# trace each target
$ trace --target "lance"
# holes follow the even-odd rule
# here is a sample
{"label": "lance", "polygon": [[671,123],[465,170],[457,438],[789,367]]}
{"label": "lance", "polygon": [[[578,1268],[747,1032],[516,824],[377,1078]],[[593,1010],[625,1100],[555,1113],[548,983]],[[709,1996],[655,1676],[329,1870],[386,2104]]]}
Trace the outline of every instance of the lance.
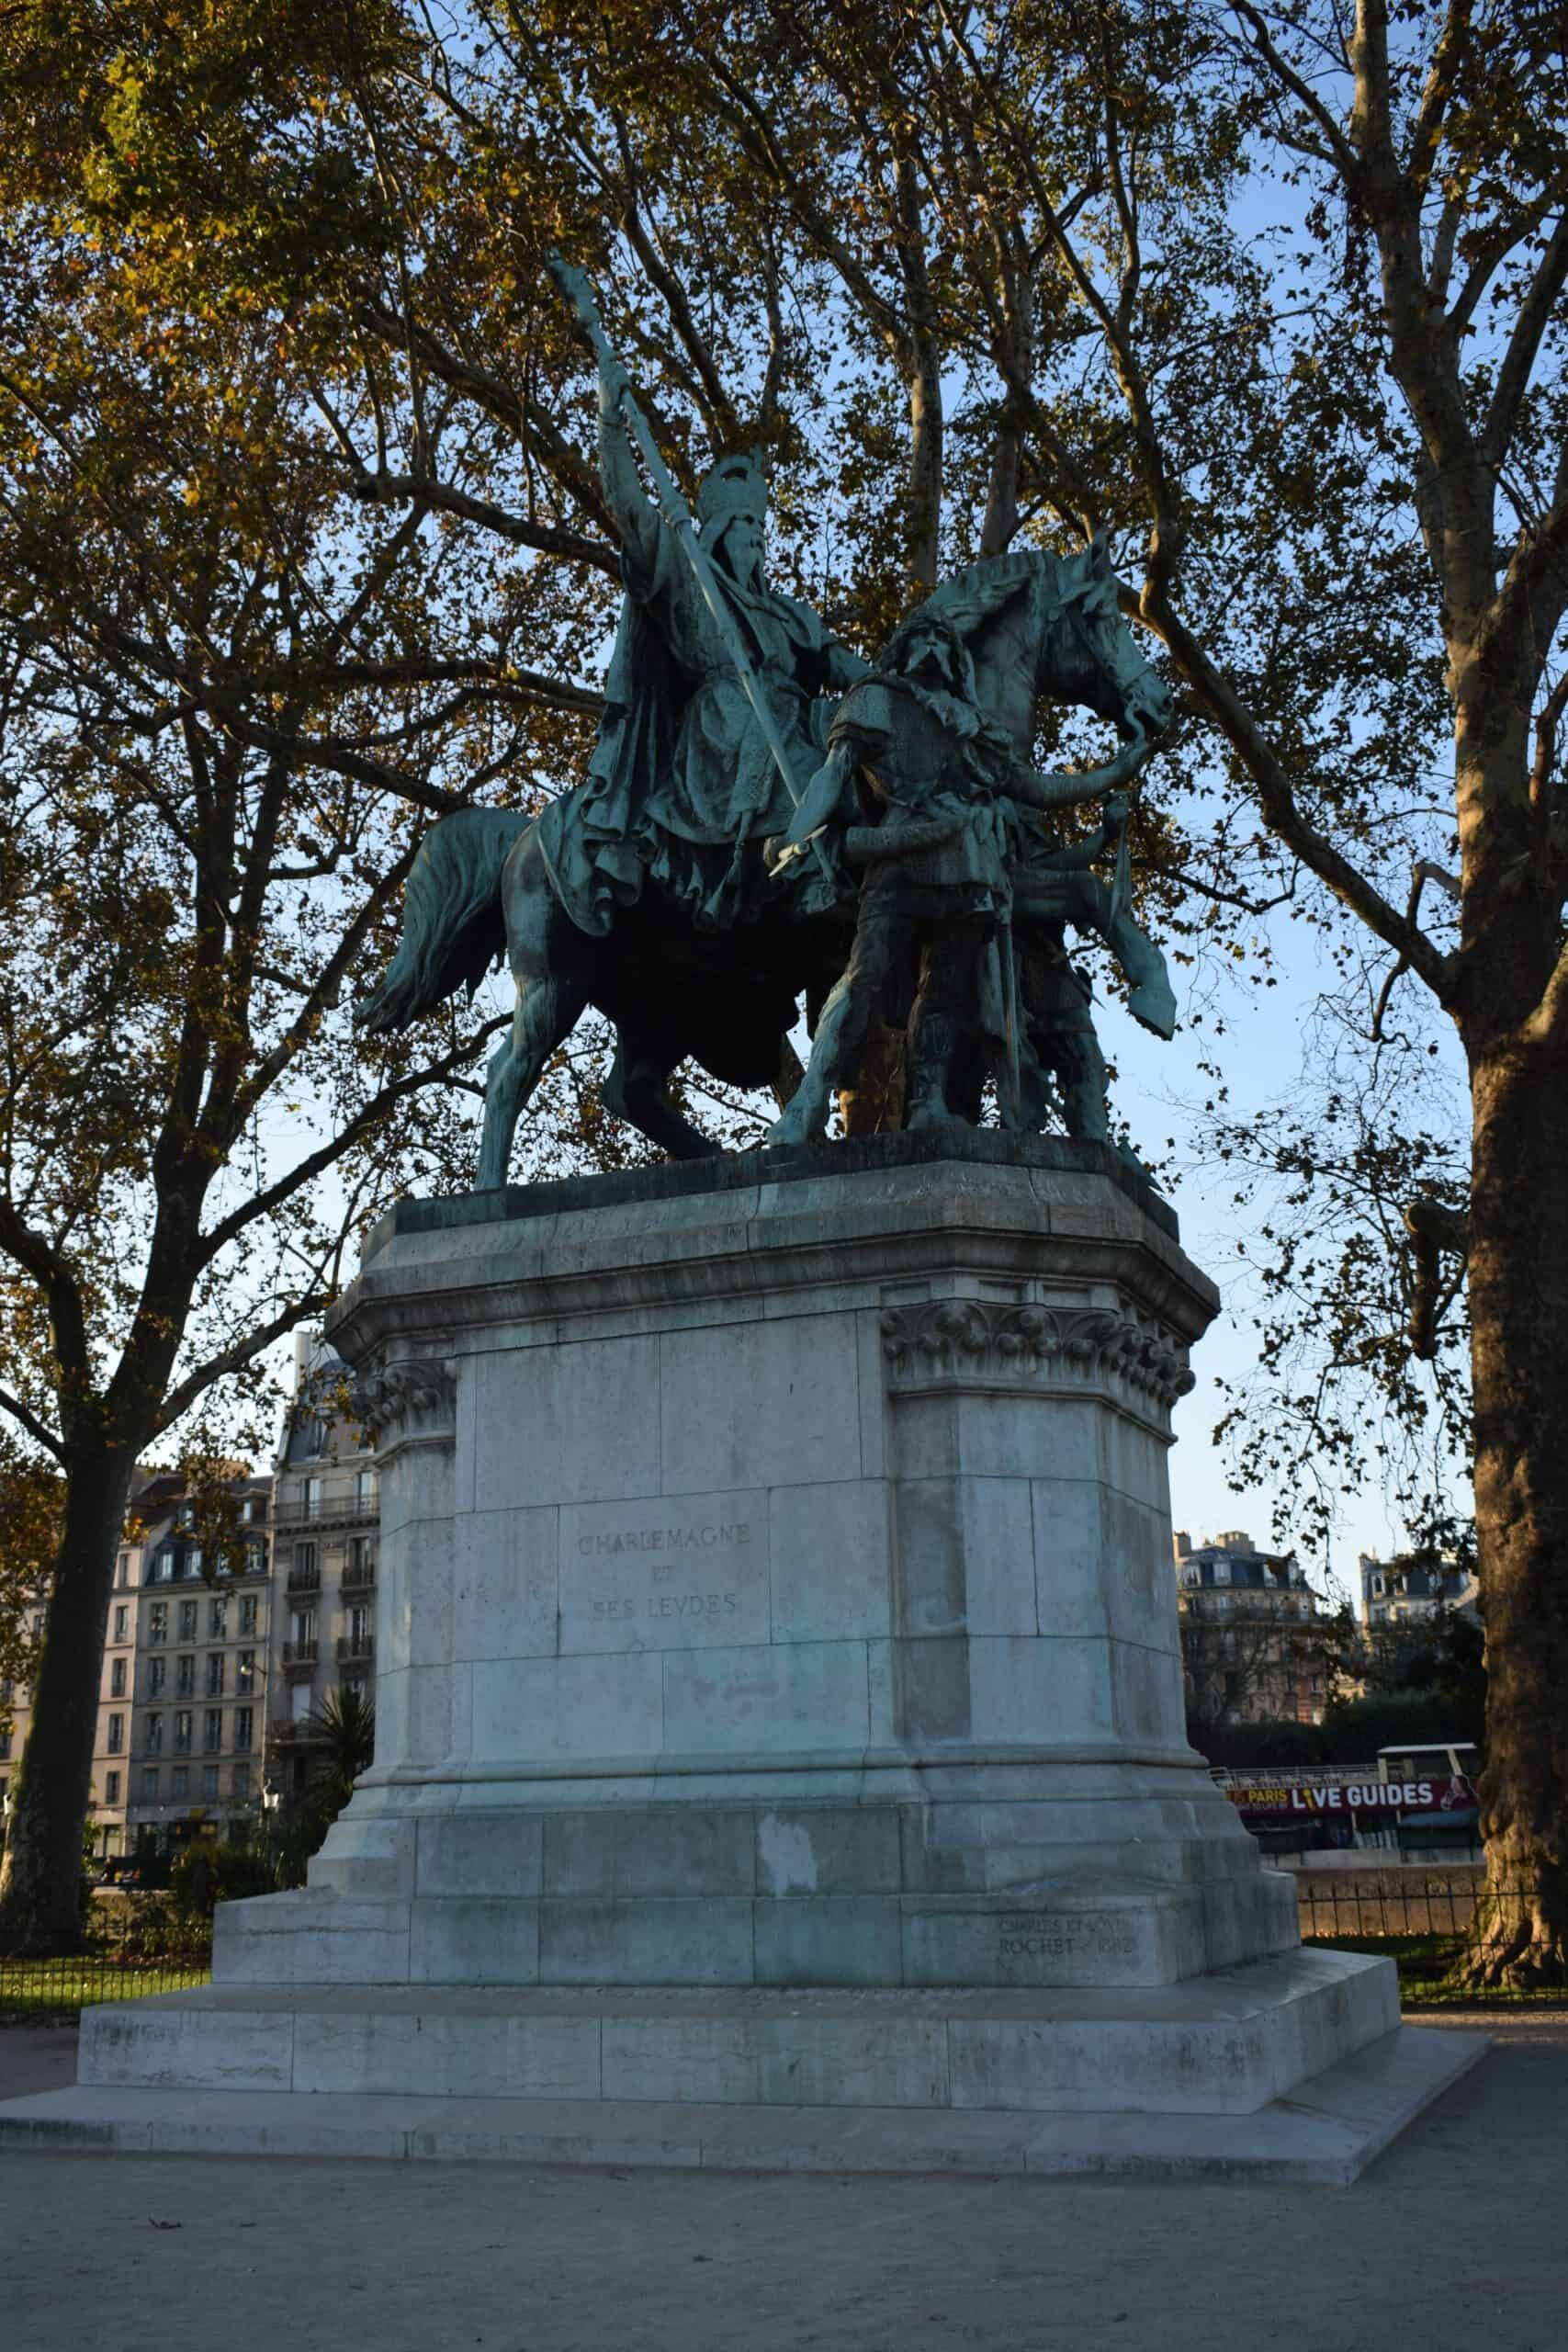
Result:
{"label": "lance", "polygon": [[[739,624],[699,537],[692,512],[663,462],[624,368],[604,333],[589,280],[558,253],[547,257],[551,271],[578,318],[602,368],[620,377],[619,409],[649,476],[660,512],[683,551],[794,807],[798,809],[802,797],[777,720],[753,668]],[[818,855],[827,870],[818,843]]]}

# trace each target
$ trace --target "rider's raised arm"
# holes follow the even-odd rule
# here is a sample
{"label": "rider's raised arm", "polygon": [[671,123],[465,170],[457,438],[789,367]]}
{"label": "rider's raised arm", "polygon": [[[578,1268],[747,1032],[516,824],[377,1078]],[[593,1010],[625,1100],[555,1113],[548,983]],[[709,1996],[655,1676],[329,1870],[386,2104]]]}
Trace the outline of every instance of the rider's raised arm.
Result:
{"label": "rider's raised arm", "polygon": [[629,389],[629,379],[618,367],[602,363],[600,374],[600,471],[605,499],[615,522],[624,550],[636,571],[650,572],[657,559],[660,521],[643,487],[621,404],[623,393]]}

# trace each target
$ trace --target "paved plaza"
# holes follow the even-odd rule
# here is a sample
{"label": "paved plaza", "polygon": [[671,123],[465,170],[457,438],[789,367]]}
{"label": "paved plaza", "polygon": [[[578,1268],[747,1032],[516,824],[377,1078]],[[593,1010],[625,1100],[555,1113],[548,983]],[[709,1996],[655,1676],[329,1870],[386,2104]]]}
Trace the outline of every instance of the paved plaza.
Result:
{"label": "paved plaza", "polygon": [[[1021,2352],[1559,2352],[1568,2304],[1568,2013],[1482,2019],[1496,2040],[1491,2054],[1350,2190],[1108,2186],[964,2179],[754,2176],[349,2162],[0,2155],[0,2266],[5,2278],[4,2340],[15,2352],[209,2352],[216,2342],[288,2344],[292,2351],[513,2352],[926,2352],[960,2345]],[[63,2086],[74,2064],[70,2033],[0,2033],[0,2098]]]}

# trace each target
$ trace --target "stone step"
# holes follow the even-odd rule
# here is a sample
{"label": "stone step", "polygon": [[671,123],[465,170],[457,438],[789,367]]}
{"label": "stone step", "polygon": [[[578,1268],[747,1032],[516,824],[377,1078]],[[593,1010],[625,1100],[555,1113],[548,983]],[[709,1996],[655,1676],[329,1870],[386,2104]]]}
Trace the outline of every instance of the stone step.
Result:
{"label": "stone step", "polygon": [[1252,2115],[1003,2112],[649,2101],[326,2093],[309,2098],[276,2090],[77,2087],[0,2104],[0,2149],[502,2162],[548,2165],[1071,2176],[1345,2185],[1484,2054],[1486,2037],[1455,2029],[1397,2029]]}
{"label": "stone step", "polygon": [[81,2033],[80,2082],[96,2087],[661,2102],[761,2106],[1249,2114],[1398,2024],[1396,1974],[1388,1961],[1315,1949],[1160,1988],[811,1992],[796,1990],[215,1986],[85,2011]]}

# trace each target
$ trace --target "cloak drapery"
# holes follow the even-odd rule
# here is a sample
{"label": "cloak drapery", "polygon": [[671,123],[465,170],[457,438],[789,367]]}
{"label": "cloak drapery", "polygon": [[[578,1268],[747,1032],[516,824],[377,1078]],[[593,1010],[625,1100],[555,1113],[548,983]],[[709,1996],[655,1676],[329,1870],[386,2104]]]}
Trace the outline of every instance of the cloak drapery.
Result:
{"label": "cloak drapery", "polygon": [[[761,882],[761,842],[787,826],[794,806],[684,556],[669,531],[660,531],[650,566],[626,560],[626,582],[606,685],[606,707],[586,781],[543,812],[537,834],[559,900],[577,927],[595,937],[608,933],[617,909],[634,904],[649,883],[702,930],[728,929],[752,910],[750,892]],[[809,607],[774,591],[745,591],[724,575],[720,582],[790,755],[798,793],[823,757],[834,692],[860,672]]]}

